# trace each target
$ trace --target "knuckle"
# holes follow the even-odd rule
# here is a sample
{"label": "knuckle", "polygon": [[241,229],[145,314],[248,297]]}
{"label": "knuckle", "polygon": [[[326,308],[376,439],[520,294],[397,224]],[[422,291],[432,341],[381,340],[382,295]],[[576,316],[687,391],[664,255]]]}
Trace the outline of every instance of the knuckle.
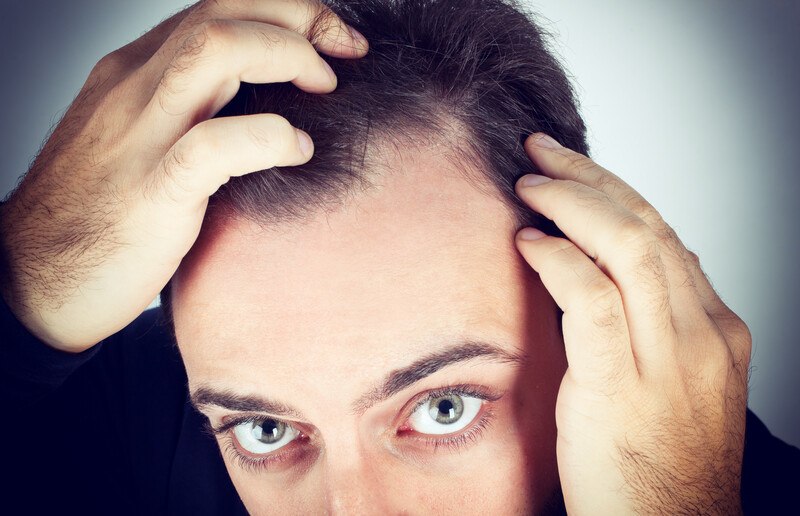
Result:
{"label": "knuckle", "polygon": [[197,30],[193,31],[184,38],[171,61],[172,68],[184,69],[194,62],[194,59],[201,54],[208,44],[208,34],[207,29],[203,26]]}
{"label": "knuckle", "polygon": [[611,331],[617,328],[620,315],[620,308],[612,305],[611,306],[598,306],[591,311],[591,320],[593,328],[597,331],[604,333]]}
{"label": "knuckle", "polygon": [[658,241],[667,248],[676,254],[676,256],[683,257],[686,251],[682,242],[673,228],[662,222],[654,226],[654,233]]}
{"label": "knuckle", "polygon": [[625,194],[622,198],[622,204],[634,213],[651,225],[655,226],[663,223],[663,219],[660,213],[645,199],[637,192],[632,190],[631,192]]}
{"label": "knuckle", "polygon": [[748,356],[750,348],[751,350],[753,339],[752,332],[747,324],[740,320],[740,338],[742,342],[745,346],[748,351]]}
{"label": "knuckle", "polygon": [[610,197],[617,197],[617,192],[625,192],[626,190],[630,190],[630,187],[619,178],[611,173],[603,169],[603,173],[599,174],[596,179],[594,185],[595,188],[605,193]]}
{"label": "knuckle", "polygon": [[114,74],[125,67],[125,60],[119,51],[114,51],[102,57],[94,66],[90,74],[106,76]]}
{"label": "knuckle", "polygon": [[746,376],[750,367],[751,359],[751,348],[749,345],[743,349],[733,352],[734,360],[734,368],[742,374],[742,376]]}
{"label": "knuckle", "polygon": [[725,354],[723,363],[719,358],[713,363],[719,368],[725,365],[729,371],[735,370],[745,375],[750,362],[752,347],[752,336],[747,324],[733,312],[728,310],[723,313],[714,314],[716,334],[705,339],[702,344],[718,343],[718,347],[723,348]]}
{"label": "knuckle", "polygon": [[218,52],[220,48],[226,45],[231,35],[232,26],[230,21],[222,19],[214,18],[203,21],[184,41],[179,52],[184,58],[194,58],[200,56],[214,54]]}
{"label": "knuckle", "polygon": [[248,136],[254,145],[258,148],[262,148],[270,150],[275,150],[276,140],[280,140],[280,137],[277,131],[266,130],[262,128],[251,125],[246,130]]}
{"label": "knuckle", "polygon": [[192,143],[179,142],[169,149],[162,160],[161,170],[158,179],[159,186],[168,193],[183,190],[185,194],[195,157]]}
{"label": "knuckle", "polygon": [[650,270],[659,270],[662,268],[661,255],[661,248],[659,242],[654,239],[643,238],[638,242],[641,242],[639,257],[639,265],[645,267]]}
{"label": "knuckle", "polygon": [[84,88],[88,88],[90,95],[97,97],[98,92],[102,98],[103,94],[107,94],[113,87],[125,78],[127,65],[123,55],[119,49],[113,52],[104,56],[94,65],[87,78]]}
{"label": "knuckle", "polygon": [[306,3],[308,9],[306,19],[299,28],[298,32],[310,40],[313,44],[317,44],[335,39],[336,33],[344,31],[344,25],[338,15],[326,5],[318,0],[311,0]]}
{"label": "knuckle", "polygon": [[594,161],[593,161],[585,155],[574,152],[570,152],[567,156],[567,168],[575,178],[579,181],[583,175],[594,170],[597,166]]}
{"label": "knuckle", "polygon": [[616,178],[611,175],[612,174],[600,174],[597,178],[595,183],[595,187],[600,190],[604,191],[608,191],[610,190],[615,191],[620,188],[621,182]]}
{"label": "knuckle", "polygon": [[570,179],[560,179],[562,180],[552,181],[547,184],[552,185],[565,190],[570,191],[580,191],[582,188],[582,184],[577,181]]}
{"label": "knuckle", "polygon": [[[585,308],[595,314],[609,315],[614,310],[618,310],[621,305],[621,296],[616,286],[606,277],[593,280],[585,286],[585,294],[584,298]],[[620,315],[618,311],[615,315],[616,318]]]}
{"label": "knuckle", "polygon": [[262,124],[251,124],[247,129],[248,136],[255,146],[266,150],[274,154],[282,155],[288,150],[296,147],[296,138],[293,127],[288,120],[278,115],[271,114],[267,116],[266,123]]}
{"label": "knuckle", "polygon": [[694,335],[691,344],[693,346],[698,346],[702,353],[702,357],[715,368],[720,368],[724,366],[729,366],[733,364],[733,356],[728,345],[724,334],[716,324],[710,319],[706,319],[705,323],[697,326],[694,331]]}
{"label": "knuckle", "polygon": [[315,18],[321,16],[335,16],[332,10],[322,2],[319,0],[306,0],[302,3],[308,10],[308,18]]}
{"label": "knuckle", "polygon": [[[649,278],[657,280],[659,286],[663,291],[668,293],[668,279],[664,262],[662,261],[661,250],[658,243],[654,240],[643,240],[644,244],[641,248],[634,263],[634,270],[641,272],[643,278]],[[658,307],[660,309],[668,309],[669,305],[669,296],[661,298],[663,305]]]}
{"label": "knuckle", "polygon": [[560,262],[568,263],[574,260],[574,256],[576,252],[575,246],[570,242],[562,240],[557,240],[555,245],[549,249],[546,257],[547,261]]}
{"label": "knuckle", "polygon": [[214,130],[215,126],[212,120],[206,120],[195,125],[189,130],[181,143],[181,151],[186,159],[186,162],[192,165],[210,157],[220,155],[225,149],[222,141],[220,140],[218,131]]}
{"label": "knuckle", "polygon": [[593,188],[589,187],[585,184],[575,180],[569,179],[559,179],[547,183],[539,188],[554,189],[555,194],[567,197],[574,198],[576,205],[584,209],[589,212],[602,213],[607,211],[610,200],[606,194]]}
{"label": "knuckle", "polygon": [[242,0],[203,0],[200,5],[200,9],[207,13],[227,13],[232,12],[235,8],[243,3]]}
{"label": "knuckle", "polygon": [[[620,222],[620,227],[615,236],[615,240],[612,247],[621,250],[621,254],[627,263],[627,268],[642,279],[642,285],[653,285],[653,281],[657,282],[658,288],[662,291],[668,290],[668,280],[666,267],[662,258],[662,251],[661,244],[649,226],[636,216],[628,216]],[[668,299],[664,298],[662,303],[668,303]]]}
{"label": "knuckle", "polygon": [[[668,255],[673,255],[678,262],[677,266],[681,268],[680,269],[682,276],[686,278],[693,278],[693,264],[683,243],[674,230],[668,225],[664,224],[655,229],[655,235],[660,245],[666,250]],[[694,283],[693,279],[691,282]]]}
{"label": "knuckle", "polygon": [[568,194],[576,199],[580,206],[592,210],[602,209],[608,200],[608,197],[604,194],[588,187],[583,183],[569,179],[564,179],[550,182],[542,186],[545,188],[554,188]]}
{"label": "knuckle", "polygon": [[[256,35],[263,48],[266,52],[273,53],[277,51],[286,51],[292,32],[278,28],[270,30],[260,30],[256,32]],[[297,37],[306,41],[306,39]]]}
{"label": "knuckle", "polygon": [[223,39],[227,36],[228,28],[224,28],[226,22],[216,19],[211,19],[201,23],[184,38],[172,59],[168,68],[169,72],[183,72],[195,65],[202,56],[211,54],[216,51]]}
{"label": "knuckle", "polygon": [[619,222],[617,231],[615,233],[615,240],[616,248],[620,249],[630,248],[639,249],[651,247],[654,238],[648,225],[642,219],[635,215],[631,214],[622,218]]}
{"label": "knuckle", "polygon": [[189,81],[187,76],[193,68],[197,67],[205,58],[218,52],[230,32],[230,28],[222,28],[227,22],[220,20],[207,20],[185,37],[164,71],[159,82],[158,89],[161,93],[159,99],[164,109],[168,110],[164,97],[179,95]]}
{"label": "knuckle", "polygon": [[726,306],[723,306],[724,310],[715,317],[723,322],[726,328],[729,328],[731,333],[738,337],[744,337],[751,338],[750,330],[745,322],[734,312]]}
{"label": "knuckle", "polygon": [[301,0],[294,3],[301,14],[298,25],[294,30],[305,36],[308,35],[310,30],[314,30],[316,24],[328,17],[328,15],[333,13],[327,5],[322,0]]}
{"label": "knuckle", "polygon": [[731,338],[736,342],[732,343],[741,348],[749,357],[752,344],[753,337],[748,325],[740,318],[733,313],[730,323],[732,329],[731,332],[732,333]]}
{"label": "knuckle", "polygon": [[634,214],[630,214],[625,216],[620,220],[618,234],[621,242],[639,242],[647,237],[649,229],[647,225],[641,218]]}

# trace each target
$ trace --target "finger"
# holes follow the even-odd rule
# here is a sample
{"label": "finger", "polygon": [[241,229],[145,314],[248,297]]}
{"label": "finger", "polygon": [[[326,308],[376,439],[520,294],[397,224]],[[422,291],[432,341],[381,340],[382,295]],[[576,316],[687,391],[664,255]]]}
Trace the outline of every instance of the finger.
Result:
{"label": "finger", "polygon": [[[689,334],[696,330],[704,331],[709,323],[720,330],[738,363],[748,363],[751,351],[751,341],[749,331],[740,318],[723,303],[700,266],[697,256],[687,249],[675,232],[663,219],[655,208],[623,180],[587,157],[562,146],[546,134],[536,132],[526,140],[526,149],[530,157],[544,173],[555,178],[572,180],[595,188],[640,217],[650,226],[659,241],[662,252],[662,259],[666,265],[673,310],[673,323],[678,333]],[[683,339],[687,342],[695,343],[690,339]]]}
{"label": "finger", "polygon": [[223,18],[234,20],[259,22],[284,28],[298,33],[307,39],[312,38],[311,43],[321,52],[334,57],[345,58],[355,58],[363,56],[368,51],[368,43],[360,33],[346,24],[328,7],[317,0],[220,0],[208,1],[198,2],[197,6],[158,51],[154,57],[155,68],[163,69],[181,47],[183,41],[194,33],[197,27],[210,20]]}
{"label": "finger", "polygon": [[677,326],[692,326],[700,321],[697,314],[702,312],[704,307],[695,288],[695,277],[692,272],[687,249],[674,231],[663,219],[658,211],[627,183],[589,158],[563,146],[544,133],[535,133],[525,141],[526,151],[542,172],[549,177],[574,181],[586,185],[607,195],[609,199],[625,208],[640,218],[648,225],[659,242],[662,259],[667,269],[671,295],[675,309],[674,321]]}
{"label": "finger", "polygon": [[[295,128],[284,118],[275,114],[256,114],[206,120],[194,126],[169,149],[154,173],[145,180],[145,196],[156,199],[166,199],[171,202],[191,202],[205,200],[232,177],[280,166],[294,166],[307,162],[313,153],[313,144],[307,134]],[[307,146],[304,150],[301,138],[307,140]]]}
{"label": "finger", "polygon": [[620,382],[635,377],[636,368],[621,296],[617,287],[584,253],[568,240],[550,236],[543,236],[535,241],[523,238],[530,233],[544,235],[534,228],[526,228],[517,233],[516,244],[523,257],[540,276],[543,283],[564,313],[562,320],[566,352],[570,370],[576,380],[593,385],[601,389],[614,389],[620,387]]}
{"label": "finger", "polygon": [[188,9],[177,13],[166,19],[137,39],[118,49],[104,56],[95,64],[84,88],[89,87],[93,89],[102,88],[106,91],[121,81],[134,71],[150,58],[155,51],[175,28],[188,15]]}
{"label": "finger", "polygon": [[225,20],[214,20],[203,25],[178,54],[167,69],[142,115],[142,123],[145,128],[159,127],[176,138],[195,122],[210,117],[220,109],[235,95],[241,82],[266,83],[290,81],[300,88],[313,93],[328,92],[335,88],[336,80],[323,60],[306,39],[292,31],[260,23]]}
{"label": "finger", "polygon": [[732,310],[723,302],[714,288],[709,278],[702,269],[699,258],[695,252],[687,251],[689,260],[691,264],[690,270],[694,277],[697,292],[707,312],[711,319],[723,335],[731,351],[736,367],[746,376],[752,353],[752,335],[746,323]]}
{"label": "finger", "polygon": [[[646,223],[631,212],[612,201],[603,193],[571,180],[550,180],[541,176],[525,176],[517,183],[516,190],[520,198],[533,209],[554,221],[557,225],[578,248],[595,261],[619,289],[637,363],[642,374],[660,370],[673,354],[672,344],[675,340],[675,331],[672,324],[672,309],[666,269],[657,240]],[[546,181],[534,186],[524,186],[528,178]]]}

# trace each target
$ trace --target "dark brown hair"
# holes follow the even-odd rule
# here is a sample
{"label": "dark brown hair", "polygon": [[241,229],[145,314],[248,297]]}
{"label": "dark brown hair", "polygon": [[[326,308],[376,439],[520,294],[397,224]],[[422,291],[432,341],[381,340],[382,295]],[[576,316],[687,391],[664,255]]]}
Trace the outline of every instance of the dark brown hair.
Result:
{"label": "dark brown hair", "polygon": [[[328,0],[324,3],[367,38],[371,49],[365,57],[353,60],[324,57],[338,76],[338,89],[326,95],[305,93],[289,83],[261,85],[243,83],[235,96],[216,117],[275,112],[309,133],[315,143],[315,154],[308,163],[285,171],[279,168],[232,178],[211,197],[206,217],[240,216],[265,224],[293,221],[339,203],[347,195],[367,186],[376,166],[369,159],[369,144],[388,141],[408,147],[425,140],[445,143],[455,156],[481,171],[481,178],[467,178],[494,187],[522,226],[533,225],[551,234],[561,235],[553,223],[526,207],[516,196],[513,185],[522,174],[536,171],[521,145],[531,132],[543,131],[574,150],[587,155],[586,132],[571,85],[562,67],[548,49],[545,33],[515,0]],[[310,39],[313,43],[326,24],[323,16],[313,22]],[[167,319],[171,320],[168,283],[160,295]]]}

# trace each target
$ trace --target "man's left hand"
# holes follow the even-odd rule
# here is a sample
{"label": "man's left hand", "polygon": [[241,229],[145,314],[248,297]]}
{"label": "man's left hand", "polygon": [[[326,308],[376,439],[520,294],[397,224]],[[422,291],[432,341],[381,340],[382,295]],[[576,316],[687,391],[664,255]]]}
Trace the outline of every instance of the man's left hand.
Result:
{"label": "man's left hand", "polygon": [[[532,209],[553,220],[569,239],[548,236],[533,228],[522,229],[516,236],[516,245],[565,314],[562,320],[568,367],[559,391],[556,410],[558,466],[567,509],[570,514],[622,514],[626,513],[671,514],[741,514],[740,490],[751,339],[747,325],[723,303],[702,271],[697,256],[686,249],[674,231],[644,198],[619,178],[584,156],[563,147],[540,132],[526,139],[526,151],[544,176],[526,175],[517,182],[516,192]],[[539,185],[525,185],[529,178],[539,179]]]}

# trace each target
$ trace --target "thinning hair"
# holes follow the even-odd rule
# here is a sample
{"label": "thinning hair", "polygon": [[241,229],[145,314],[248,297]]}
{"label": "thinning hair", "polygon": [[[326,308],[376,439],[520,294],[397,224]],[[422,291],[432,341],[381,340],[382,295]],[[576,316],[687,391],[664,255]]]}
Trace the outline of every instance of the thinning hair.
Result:
{"label": "thinning hair", "polygon": [[[347,196],[367,188],[380,166],[371,150],[377,145],[393,144],[407,148],[435,143],[451,151],[447,156],[467,166],[461,166],[467,179],[495,190],[520,226],[531,225],[557,235],[563,235],[551,221],[527,208],[517,197],[513,188],[520,175],[537,171],[523,149],[523,142],[530,133],[543,130],[571,149],[587,155],[586,130],[568,77],[548,47],[548,34],[537,25],[532,14],[513,0],[323,0],[335,13],[366,36],[370,46],[367,56],[356,59],[340,59],[323,56],[339,77],[336,90],[328,94],[307,94],[290,83],[264,84],[242,83],[238,93],[215,117],[276,112],[310,134],[315,144],[315,155],[303,166],[276,168],[232,178],[210,198],[205,218],[238,216],[263,224],[301,222],[305,216],[340,205]],[[311,23],[309,40],[315,42],[327,25],[324,15]],[[161,301],[168,320],[172,320],[169,282],[161,292]],[[479,170],[480,178],[468,171]]]}

